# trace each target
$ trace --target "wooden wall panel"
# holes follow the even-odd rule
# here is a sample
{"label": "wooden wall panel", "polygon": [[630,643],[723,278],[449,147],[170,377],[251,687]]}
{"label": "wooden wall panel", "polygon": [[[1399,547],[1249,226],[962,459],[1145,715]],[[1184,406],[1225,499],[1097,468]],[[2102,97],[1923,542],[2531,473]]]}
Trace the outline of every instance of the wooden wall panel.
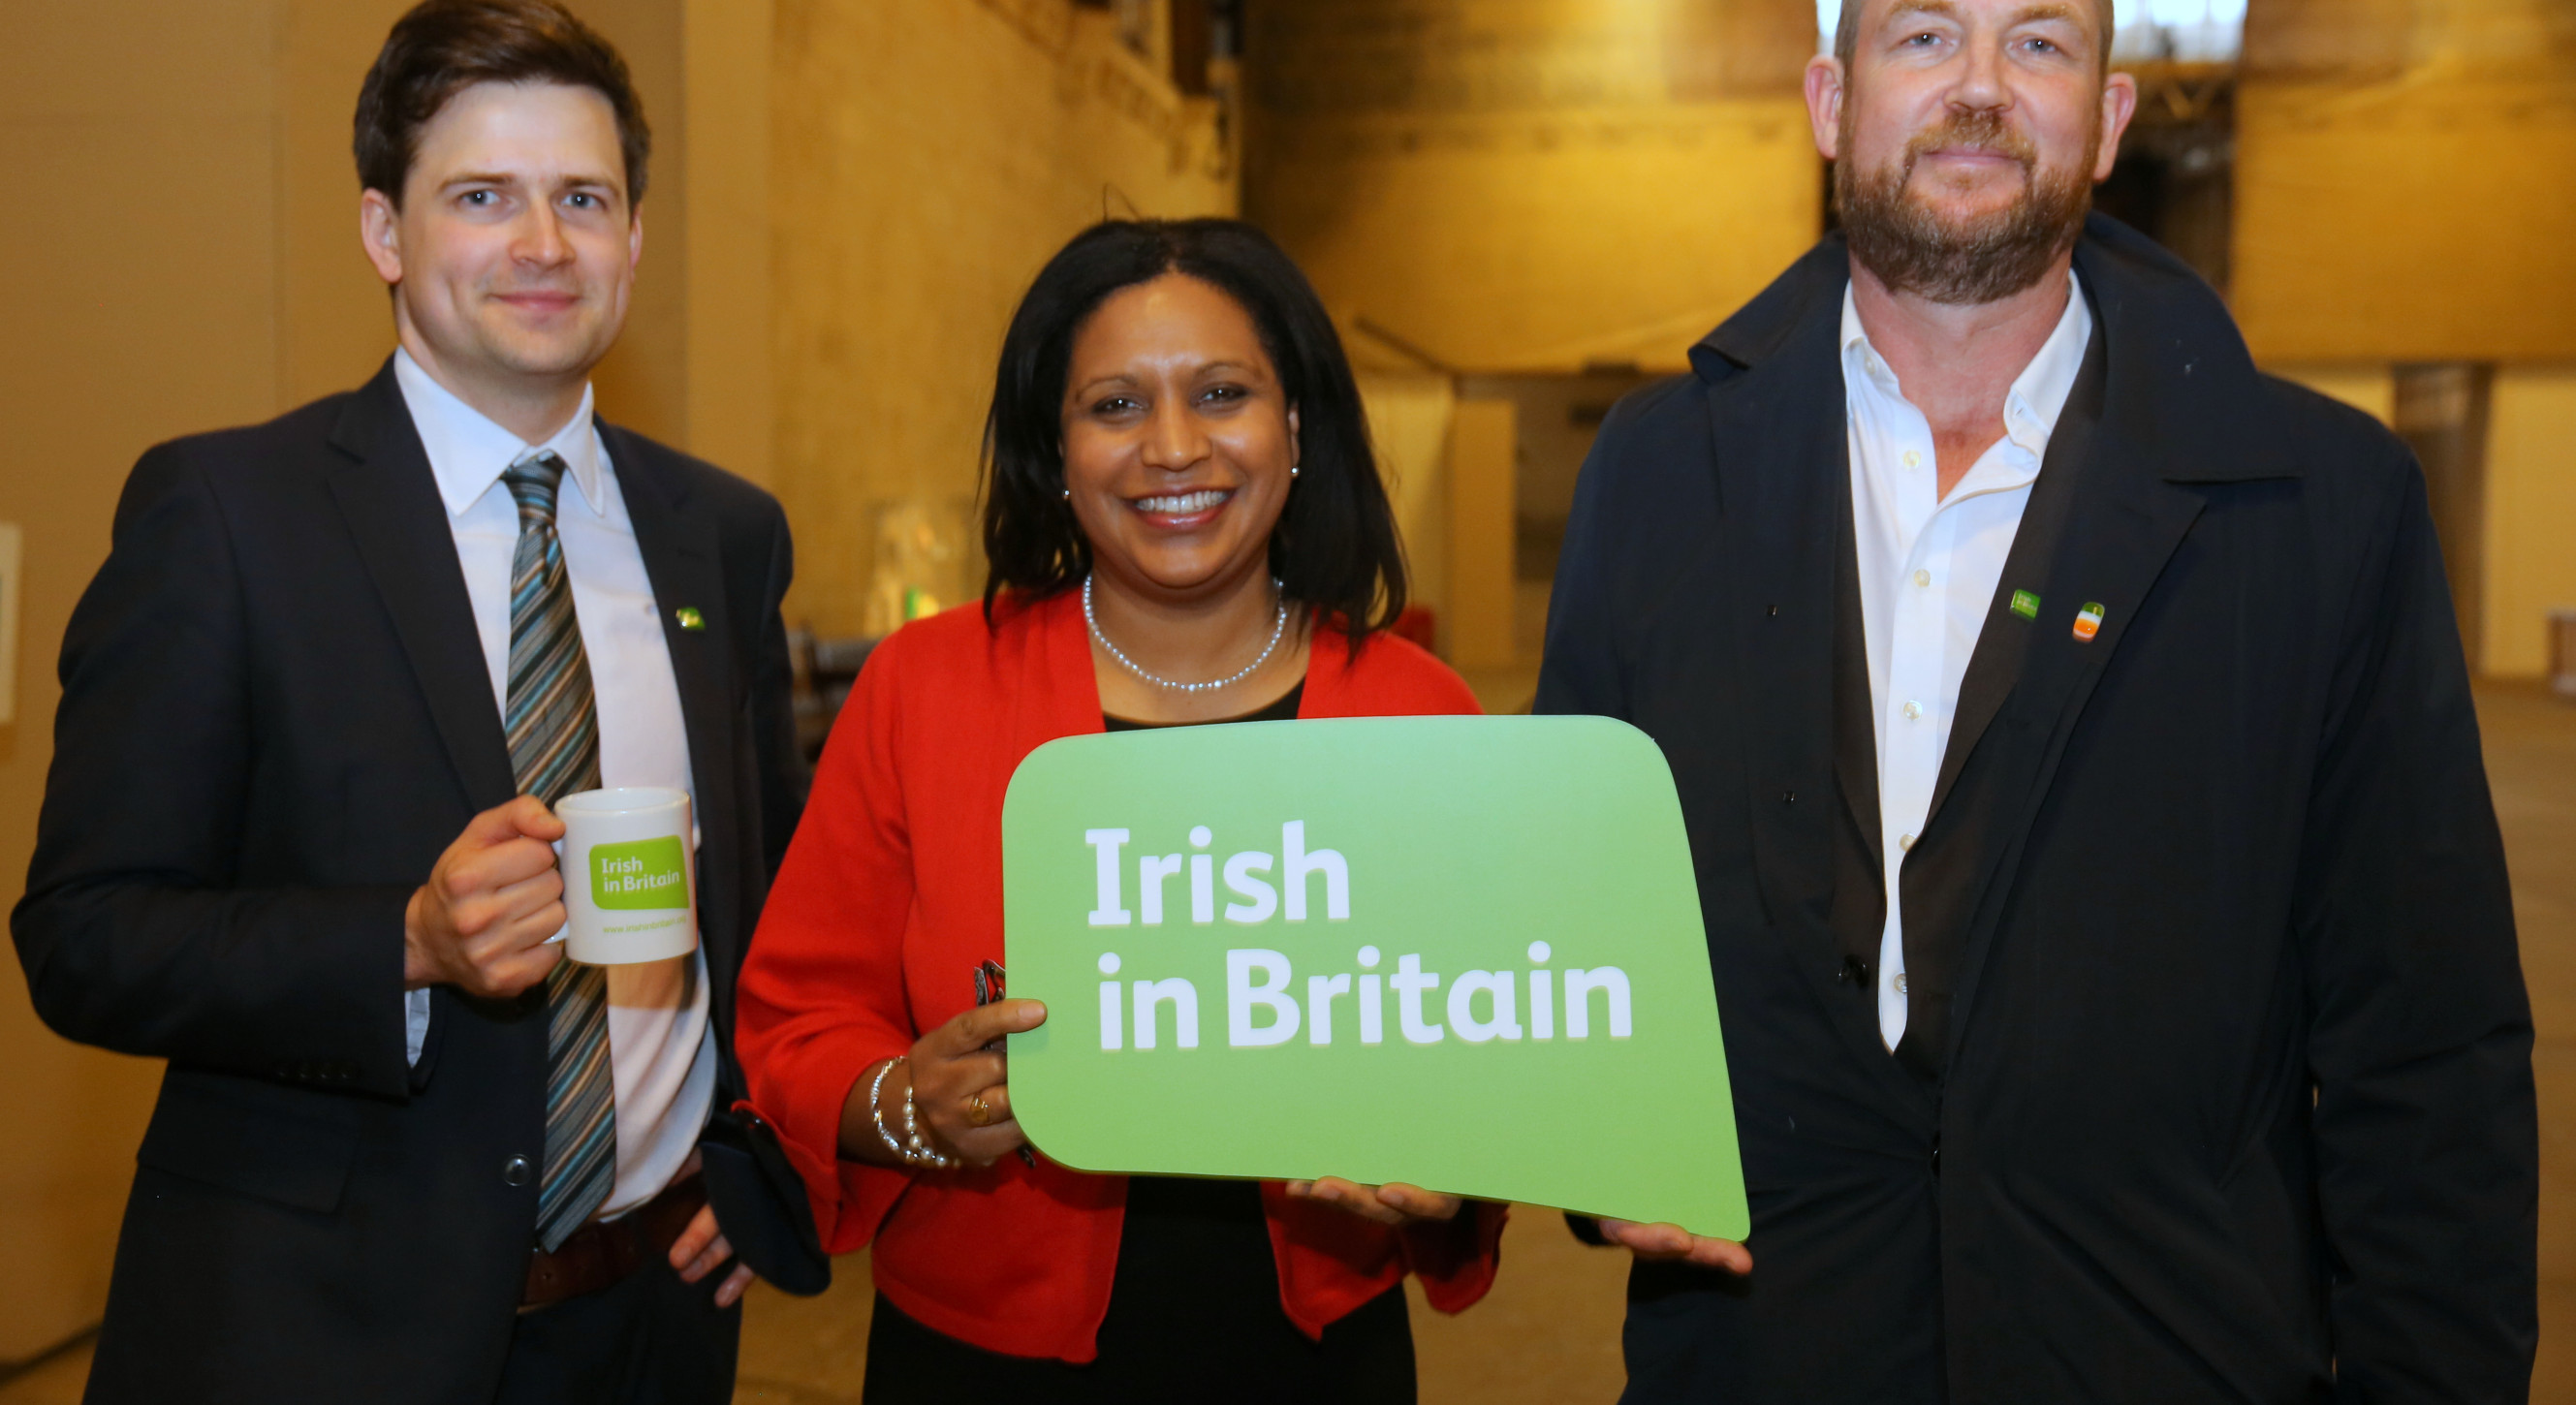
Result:
{"label": "wooden wall panel", "polygon": [[1441,639],[1450,661],[1463,670],[1508,665],[1515,661],[1514,503],[1518,433],[1515,406],[1508,400],[1458,401],[1451,424],[1448,465],[1449,513],[1447,615]]}
{"label": "wooden wall panel", "polygon": [[[2407,6],[2392,0],[2254,0],[2248,16],[2248,75],[2239,90],[2233,300],[2257,356],[2278,361],[2528,361],[2576,358],[2576,180],[2576,53],[2576,7],[2565,0],[2463,0]],[[2403,33],[2402,68],[2386,67]]]}
{"label": "wooden wall panel", "polygon": [[[1187,98],[1118,39],[1113,14],[1056,0],[950,0],[922,6],[867,0],[777,0],[770,184],[775,290],[776,490],[798,533],[798,579],[789,614],[827,634],[857,633],[869,618],[874,526],[890,503],[966,532],[983,422],[1004,326],[1029,280],[1067,238],[1107,214],[1187,216],[1235,210],[1234,166],[1211,99]],[[980,588],[980,569],[965,562],[957,574]]]}
{"label": "wooden wall panel", "polygon": [[[54,665],[71,607],[106,554],[112,508],[137,454],[167,436],[271,416],[280,408],[278,122],[283,102],[276,63],[286,19],[274,0],[100,0],[80,6],[15,6],[0,54],[0,178],[37,205],[0,226],[0,471],[0,517],[24,528],[24,598],[20,622],[16,721],[0,726],[0,910],[18,901],[32,850],[58,695]],[[0,962],[0,1233],[12,1270],[0,1278],[0,1365],[30,1357],[96,1323],[102,1309],[115,1234],[159,1066],[66,1043],[37,1021],[16,959]]]}
{"label": "wooden wall panel", "polygon": [[2244,29],[2242,70],[2247,79],[2293,81],[2371,81],[2395,76],[2406,64],[2415,38],[2416,13],[2423,0],[2248,0]]}
{"label": "wooden wall panel", "polygon": [[1795,86],[1814,45],[1812,7],[1798,0],[1613,3],[1609,0],[1254,0],[1245,56],[1255,102],[1247,118],[1246,210],[1296,253],[1338,314],[1394,336],[1359,338],[1357,353],[1410,369],[1437,364],[1483,373],[1568,373],[1599,362],[1679,367],[1689,346],[1813,243],[1821,225],[1820,168]]}

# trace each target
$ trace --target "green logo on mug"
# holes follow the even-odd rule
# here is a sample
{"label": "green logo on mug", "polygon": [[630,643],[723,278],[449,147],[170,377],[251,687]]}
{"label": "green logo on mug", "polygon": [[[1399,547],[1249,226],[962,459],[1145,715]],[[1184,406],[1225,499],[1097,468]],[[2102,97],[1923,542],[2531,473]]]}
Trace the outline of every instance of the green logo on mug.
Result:
{"label": "green logo on mug", "polygon": [[664,836],[636,841],[593,845],[589,853],[594,906],[604,910],[645,910],[682,908],[689,905],[684,853],[678,836]]}

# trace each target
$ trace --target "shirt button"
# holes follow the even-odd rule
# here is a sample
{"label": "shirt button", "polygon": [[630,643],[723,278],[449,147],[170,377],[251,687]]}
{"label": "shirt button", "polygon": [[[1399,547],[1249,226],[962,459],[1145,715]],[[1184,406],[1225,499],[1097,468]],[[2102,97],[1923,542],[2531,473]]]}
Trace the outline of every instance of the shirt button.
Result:
{"label": "shirt button", "polygon": [[1893,978],[1893,987],[1896,993],[1903,995],[1908,993],[1908,981],[1905,973],[1900,972]]}
{"label": "shirt button", "polygon": [[1919,587],[1928,587],[1932,581],[1927,569],[1918,569],[1913,576],[1914,583]]}
{"label": "shirt button", "polygon": [[1899,845],[1901,851],[1909,851],[1916,841],[1917,836],[1909,833],[1900,836]]}
{"label": "shirt button", "polygon": [[1919,719],[1923,712],[1922,705],[1916,701],[1908,701],[1903,708],[1903,715],[1910,720]]}
{"label": "shirt button", "polygon": [[502,1179],[511,1187],[523,1187],[529,1184],[533,1176],[533,1168],[529,1159],[523,1155],[513,1155],[506,1160],[502,1168]]}
{"label": "shirt button", "polygon": [[1903,455],[1903,461],[1906,467],[1911,468],[1919,467],[1920,461],[1920,456],[1918,452],[1909,450]]}

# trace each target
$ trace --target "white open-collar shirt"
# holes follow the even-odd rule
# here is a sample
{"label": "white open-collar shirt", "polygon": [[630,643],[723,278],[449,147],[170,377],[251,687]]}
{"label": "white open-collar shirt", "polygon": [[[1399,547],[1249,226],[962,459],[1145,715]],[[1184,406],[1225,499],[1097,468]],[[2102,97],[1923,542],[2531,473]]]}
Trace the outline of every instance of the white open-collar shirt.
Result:
{"label": "white open-collar shirt", "polygon": [[2070,270],[2068,307],[2048,340],[2013,383],[2007,397],[2003,433],[1944,498],[1939,495],[1936,445],[1927,419],[1905,396],[1893,371],[1872,347],[1849,288],[1844,301],[1841,342],[1847,405],[1851,494],[1875,730],[1886,912],[1875,986],[1883,1041],[1892,1051],[1904,1035],[1908,1015],[1900,876],[1903,859],[1926,822],[1965,675],[2064,404],[2072,390],[2094,329],[2082,289]]}
{"label": "white open-collar shirt", "polygon": [[[676,677],[648,577],[610,458],[597,432],[589,390],[571,420],[544,444],[529,445],[449,392],[402,350],[393,367],[446,507],[498,714],[506,720],[511,576],[519,531],[517,506],[499,476],[514,462],[539,448],[557,453],[568,467],[557,502],[557,527],[594,691],[602,787],[651,786],[695,790]],[[693,1151],[714,1099],[714,1054],[703,952],[664,961],[605,967],[617,1138],[616,1178],[601,1216],[629,1211],[664,1189]],[[407,993],[407,1053],[417,1062],[431,1017],[428,991]]]}

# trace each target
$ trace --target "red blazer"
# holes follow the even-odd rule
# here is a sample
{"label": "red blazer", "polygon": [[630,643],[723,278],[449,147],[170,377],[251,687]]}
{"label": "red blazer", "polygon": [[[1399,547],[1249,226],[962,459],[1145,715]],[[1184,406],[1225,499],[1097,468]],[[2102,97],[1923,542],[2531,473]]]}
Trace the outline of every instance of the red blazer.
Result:
{"label": "red blazer", "polygon": [[[843,1105],[862,1072],[972,1006],[972,967],[1003,954],[1001,815],[1006,787],[1019,761],[1047,740],[1104,730],[1089,640],[1075,592],[1026,603],[1002,602],[992,628],[972,605],[903,627],[871,656],[828,742],[803,820],[774,885],[739,982],[738,1048],[754,1104],[777,1128],[807,1184],[825,1249],[840,1254],[874,1243],[875,1286],[908,1315],[943,1333],[995,1352],[1089,1362],[1108,1303],[1121,1234],[1126,1180],[1006,1157],[990,1168],[918,1173],[840,1161],[836,1147]],[[1290,1200],[1276,1183],[1262,1187],[1286,1314],[1310,1336],[1415,1272],[1435,1308],[1459,1312],[1485,1294],[1494,1272],[1503,1208],[1481,1205],[1455,1223],[1391,1231],[1325,1205]],[[1478,705],[1457,675],[1410,642],[1382,635],[1353,657],[1341,633],[1315,632],[1300,717],[1474,713]]]}

